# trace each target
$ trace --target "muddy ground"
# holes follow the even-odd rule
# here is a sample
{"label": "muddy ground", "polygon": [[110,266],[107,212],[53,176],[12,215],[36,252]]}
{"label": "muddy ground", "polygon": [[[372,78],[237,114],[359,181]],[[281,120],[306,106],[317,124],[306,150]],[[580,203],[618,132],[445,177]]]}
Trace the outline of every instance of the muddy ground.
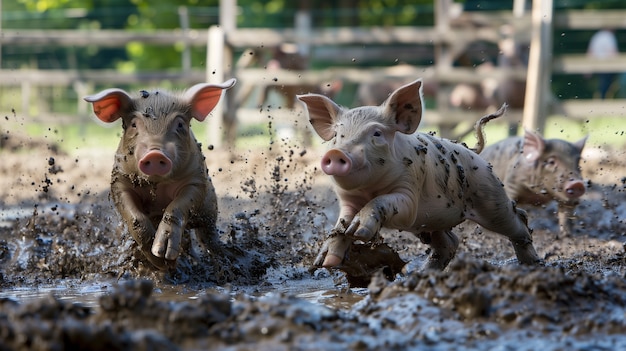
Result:
{"label": "muddy ground", "polygon": [[211,262],[198,262],[187,253],[180,257],[176,272],[158,273],[145,266],[107,196],[114,149],[61,152],[57,144],[49,139],[37,140],[4,130],[0,167],[0,196],[2,208],[0,244],[0,350],[99,349],[335,350],[398,349],[443,350],[610,350],[626,348],[626,164],[623,149],[599,150],[589,147],[582,167],[591,184],[578,210],[574,234],[559,236],[554,203],[544,208],[528,208],[535,245],[545,264],[534,267],[517,265],[509,242],[466,221],[455,229],[462,241],[455,259],[444,272],[424,272],[419,269],[429,250],[409,234],[384,230],[383,241],[407,263],[408,273],[389,277],[385,270],[375,273],[368,288],[350,288],[343,272],[309,269],[326,233],[337,218],[337,202],[327,178],[316,168],[322,149],[304,149],[279,140],[269,145],[230,152],[202,147],[220,200],[219,226],[225,247],[236,255],[229,258],[213,257]]}

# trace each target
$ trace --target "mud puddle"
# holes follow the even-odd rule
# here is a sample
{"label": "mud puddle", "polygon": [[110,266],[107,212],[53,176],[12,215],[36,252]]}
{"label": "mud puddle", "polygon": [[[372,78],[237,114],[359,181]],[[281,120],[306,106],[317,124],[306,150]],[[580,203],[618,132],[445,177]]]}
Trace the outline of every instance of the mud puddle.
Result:
{"label": "mud puddle", "polygon": [[[256,298],[261,298],[275,294],[295,297],[313,303],[335,309],[349,310],[358,302],[363,300],[368,293],[367,289],[361,288],[350,289],[337,287],[331,278],[325,279],[305,279],[282,284],[278,284],[261,292],[257,286],[239,287],[234,292],[232,287],[227,288],[215,286],[205,288],[170,285],[161,284],[155,287],[152,294],[157,301],[171,301],[180,302],[196,300],[209,292],[229,295],[234,300],[237,295],[243,294]],[[98,308],[101,296],[114,293],[116,285],[126,283],[122,281],[110,280],[111,281],[85,282],[66,282],[62,285],[7,288],[0,290],[0,299],[8,299],[25,303],[36,301],[51,296],[63,301],[80,304],[87,307]]]}
{"label": "mud puddle", "polygon": [[79,303],[88,307],[98,307],[99,297],[111,291],[107,283],[99,283],[95,285],[91,284],[77,286],[73,285],[42,286],[10,288],[4,289],[0,292],[0,299],[9,299],[26,303],[39,300],[50,295],[52,295],[61,300],[73,303]]}
{"label": "mud puddle", "polygon": [[[328,230],[335,223],[338,204],[327,180],[318,172],[316,153],[275,145],[271,151],[245,150],[235,154],[204,151],[220,202],[219,228],[224,246],[237,254],[235,258],[214,257],[202,266],[189,255],[181,255],[176,273],[161,274],[146,267],[108,199],[110,164],[93,160],[113,158],[99,152],[74,156],[54,154],[49,148],[33,149],[30,157],[3,151],[0,172],[2,208],[0,239],[0,347],[16,350],[83,348],[117,350],[143,349],[297,350],[408,350],[613,350],[626,348],[626,249],[626,194],[623,181],[626,171],[623,152],[610,153],[600,164],[589,161],[582,166],[593,183],[578,209],[574,234],[559,236],[554,205],[529,210],[534,243],[545,264],[534,267],[517,265],[509,242],[466,222],[454,229],[461,241],[457,256],[444,272],[425,272],[420,270],[429,248],[407,233],[382,232],[383,241],[409,264],[409,272],[389,281],[384,272],[376,273],[367,288],[348,288],[345,275],[324,270],[308,271]],[[53,154],[57,168],[52,174],[47,160]]]}

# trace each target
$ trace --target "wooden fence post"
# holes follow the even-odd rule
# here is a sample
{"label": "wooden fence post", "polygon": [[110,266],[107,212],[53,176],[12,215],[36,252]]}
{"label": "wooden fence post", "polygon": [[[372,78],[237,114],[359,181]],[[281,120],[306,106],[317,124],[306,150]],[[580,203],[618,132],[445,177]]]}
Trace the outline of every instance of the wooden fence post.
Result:
{"label": "wooden fence post", "polygon": [[550,90],[550,80],[552,60],[552,32],[553,0],[533,0],[532,9],[532,33],[530,49],[523,117],[522,124],[525,129],[543,131],[545,124],[547,109],[547,103]]}
{"label": "wooden fence post", "polygon": [[220,0],[219,7],[219,15],[220,13],[219,23],[224,32],[233,32],[236,28],[236,16],[237,0]]}
{"label": "wooden fence post", "polygon": [[191,69],[191,52],[190,46],[187,40],[190,29],[188,8],[185,6],[178,6],[178,12],[180,25],[182,30],[185,35],[185,39],[184,46],[181,59],[182,63],[182,68],[184,73],[188,73]]}
{"label": "wooden fence post", "polygon": [[[435,71],[438,73],[449,71],[452,67],[454,59],[450,42],[446,40],[440,40],[435,42],[434,51],[435,49],[435,63],[434,61]],[[452,0],[435,0],[435,28],[438,35],[442,37],[450,31],[450,14],[453,4]],[[453,88],[449,81],[438,80],[439,88],[436,95],[436,105],[437,112],[440,116],[447,114],[450,110],[448,103],[449,96]],[[457,123],[442,122],[438,125],[441,137],[452,138],[453,130]]]}
{"label": "wooden fence post", "polygon": [[311,49],[310,39],[312,36],[312,22],[311,15],[310,11],[306,10],[298,10],[296,13],[295,18],[296,44],[298,45],[298,49],[299,53],[305,57],[309,57]]}
{"label": "wooden fence post", "polygon": [[[226,46],[225,39],[225,34],[230,31],[234,31],[236,27],[236,0],[220,0],[220,16],[219,25],[210,27],[208,31],[206,69],[206,82],[218,84],[224,82],[226,76],[225,71],[228,62],[229,68],[232,61],[232,55]],[[207,137],[210,144],[219,147],[223,145],[224,134],[224,100],[233,95],[224,93],[224,98],[215,107],[210,116],[208,126]],[[228,106],[233,105],[228,102]]]}
{"label": "wooden fence post", "polygon": [[[206,82],[221,84],[224,80],[224,57],[225,37],[223,29],[219,26],[210,26],[208,33],[206,71]],[[220,101],[212,111],[209,119],[207,135],[209,143],[217,147],[221,146],[223,141],[223,105]]]}
{"label": "wooden fence post", "polygon": [[[2,15],[2,0],[0,0],[0,33],[2,30],[2,18],[1,13]],[[0,43],[0,70],[2,67],[2,43]]]}

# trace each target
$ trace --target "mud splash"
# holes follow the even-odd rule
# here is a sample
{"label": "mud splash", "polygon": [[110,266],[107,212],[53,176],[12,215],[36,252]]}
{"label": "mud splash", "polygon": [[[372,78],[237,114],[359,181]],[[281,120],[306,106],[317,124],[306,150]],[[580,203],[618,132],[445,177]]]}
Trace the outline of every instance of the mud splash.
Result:
{"label": "mud splash", "polygon": [[[336,270],[308,271],[327,232],[337,218],[337,202],[327,180],[318,173],[316,152],[301,150],[286,143],[273,143],[269,149],[233,153],[206,151],[211,176],[218,189],[221,239],[233,255],[198,266],[193,257],[182,255],[176,271],[163,274],[147,269],[136,257],[137,251],[108,198],[110,164],[93,160],[110,158],[97,154],[66,155],[34,144],[14,150],[1,150],[0,175],[3,213],[0,240],[0,345],[7,349],[85,348],[90,349],[154,349],[305,350],[388,349],[471,350],[500,349],[543,350],[625,348],[626,284],[626,198],[624,153],[607,154],[599,165],[589,160],[582,167],[592,184],[577,210],[573,235],[559,238],[555,205],[529,209],[534,242],[545,264],[537,267],[518,266],[508,242],[467,222],[454,229],[461,241],[457,256],[444,272],[420,271],[429,249],[410,234],[383,230],[383,262],[395,257],[408,264],[409,274],[398,274],[398,267],[389,272],[357,263],[368,263],[368,246],[354,246],[352,255],[350,276]],[[366,278],[359,283],[368,289],[349,288],[350,277]],[[54,172],[50,169],[50,157],[54,157]],[[23,148],[31,147],[27,158]]]}

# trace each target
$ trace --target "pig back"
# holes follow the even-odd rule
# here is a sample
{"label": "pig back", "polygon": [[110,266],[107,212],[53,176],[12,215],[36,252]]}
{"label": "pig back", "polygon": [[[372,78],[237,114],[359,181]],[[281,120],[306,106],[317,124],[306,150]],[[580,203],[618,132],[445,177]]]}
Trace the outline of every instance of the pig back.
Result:
{"label": "pig back", "polygon": [[405,155],[403,165],[409,165],[411,177],[416,183],[412,186],[418,190],[414,193],[419,197],[415,200],[417,208],[415,221],[411,229],[418,232],[427,231],[445,230],[463,221],[467,214],[469,208],[482,201],[493,198],[495,202],[503,192],[485,160],[462,144],[457,143],[422,133],[417,133],[415,137],[401,138],[409,141],[401,149],[410,150],[417,155],[417,159],[409,156],[410,152]]}
{"label": "pig back", "polygon": [[526,131],[525,137],[509,138],[497,143],[487,148],[480,155],[493,165],[493,171],[502,181],[508,196],[519,203],[538,205],[545,204],[553,199],[570,206],[576,204],[585,191],[585,185],[580,174],[579,165],[580,157],[586,138],[574,143],[559,139],[544,139],[536,133]]}
{"label": "pig back", "polygon": [[519,158],[522,152],[523,139],[520,137],[510,137],[486,147],[480,154],[481,157],[491,164],[494,174],[504,182],[511,165],[516,163],[517,158]]}

